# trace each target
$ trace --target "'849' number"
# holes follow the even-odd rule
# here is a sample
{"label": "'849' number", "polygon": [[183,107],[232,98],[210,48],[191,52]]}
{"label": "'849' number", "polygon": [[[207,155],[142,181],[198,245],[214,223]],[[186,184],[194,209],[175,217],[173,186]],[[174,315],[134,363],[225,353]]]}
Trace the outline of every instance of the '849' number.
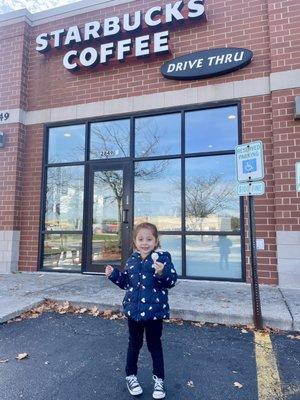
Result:
{"label": "'849' number", "polygon": [[4,112],[6,113],[0,112],[0,120],[1,122],[4,121],[8,120],[10,115],[9,112]]}

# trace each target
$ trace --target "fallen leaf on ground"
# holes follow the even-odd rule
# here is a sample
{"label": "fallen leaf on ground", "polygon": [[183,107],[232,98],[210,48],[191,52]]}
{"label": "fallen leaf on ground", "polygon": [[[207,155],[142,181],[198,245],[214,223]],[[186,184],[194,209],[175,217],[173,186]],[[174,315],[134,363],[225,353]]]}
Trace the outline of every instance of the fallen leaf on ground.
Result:
{"label": "fallen leaf on ground", "polygon": [[300,335],[287,335],[287,338],[300,340]]}
{"label": "fallen leaf on ground", "polygon": [[89,314],[95,316],[95,317],[99,316],[100,312],[96,306],[95,306],[90,310]]}
{"label": "fallen leaf on ground", "polygon": [[16,358],[16,359],[21,360],[28,358],[28,353],[20,353]]}
{"label": "fallen leaf on ground", "polygon": [[234,386],[240,389],[244,386],[242,384],[238,382],[234,382]]}
{"label": "fallen leaf on ground", "polygon": [[169,323],[179,325],[183,325],[183,320],[174,318],[169,318],[171,319],[162,320],[166,323]]}
{"label": "fallen leaf on ground", "polygon": [[193,380],[192,382],[191,380],[187,382],[187,386],[191,387],[195,387],[194,386]]}
{"label": "fallen leaf on ground", "polygon": [[192,322],[191,324],[194,326],[199,327],[203,327],[205,323],[203,322]]}
{"label": "fallen leaf on ground", "polygon": [[9,359],[3,359],[5,360],[0,360],[0,363],[5,363],[9,361]]}
{"label": "fallen leaf on ground", "polygon": [[105,310],[103,313],[103,317],[105,318],[109,318],[113,315],[113,311],[111,310]]}

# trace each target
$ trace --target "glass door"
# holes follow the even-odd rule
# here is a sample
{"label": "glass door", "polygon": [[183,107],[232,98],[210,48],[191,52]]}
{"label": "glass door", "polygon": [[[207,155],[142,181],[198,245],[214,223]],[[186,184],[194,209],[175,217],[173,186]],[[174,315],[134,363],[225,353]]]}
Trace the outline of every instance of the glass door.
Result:
{"label": "glass door", "polygon": [[120,267],[124,261],[128,258],[130,250],[130,230],[132,219],[132,211],[130,195],[130,183],[129,164],[122,162],[116,162],[104,161],[106,162],[93,164],[90,168],[89,202],[88,221],[87,252],[87,261],[86,272],[94,272],[103,273],[107,264],[115,265]]}

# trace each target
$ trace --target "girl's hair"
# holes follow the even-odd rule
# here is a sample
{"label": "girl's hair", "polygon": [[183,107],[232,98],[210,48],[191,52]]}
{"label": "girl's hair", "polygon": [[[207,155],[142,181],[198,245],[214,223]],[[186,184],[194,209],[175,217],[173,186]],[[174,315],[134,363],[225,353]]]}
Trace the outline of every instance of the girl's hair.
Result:
{"label": "girl's hair", "polygon": [[136,248],[135,241],[136,243],[136,238],[138,234],[141,229],[146,229],[150,230],[152,234],[155,238],[157,242],[157,244],[154,250],[161,246],[160,245],[159,237],[157,227],[153,224],[146,222],[144,222],[134,226],[133,233],[133,248]]}

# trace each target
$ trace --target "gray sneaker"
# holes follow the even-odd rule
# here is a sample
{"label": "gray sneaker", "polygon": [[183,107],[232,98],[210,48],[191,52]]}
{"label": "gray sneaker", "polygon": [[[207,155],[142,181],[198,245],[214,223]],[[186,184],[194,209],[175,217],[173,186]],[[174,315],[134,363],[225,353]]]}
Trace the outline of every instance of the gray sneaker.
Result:
{"label": "gray sneaker", "polygon": [[164,383],[162,379],[157,377],[158,376],[153,375],[154,385],[153,398],[156,399],[161,399],[165,398],[166,394],[164,388]]}
{"label": "gray sneaker", "polygon": [[126,377],[126,382],[129,393],[134,396],[137,396],[143,393],[143,390],[138,381],[137,377],[135,375],[131,375]]}

